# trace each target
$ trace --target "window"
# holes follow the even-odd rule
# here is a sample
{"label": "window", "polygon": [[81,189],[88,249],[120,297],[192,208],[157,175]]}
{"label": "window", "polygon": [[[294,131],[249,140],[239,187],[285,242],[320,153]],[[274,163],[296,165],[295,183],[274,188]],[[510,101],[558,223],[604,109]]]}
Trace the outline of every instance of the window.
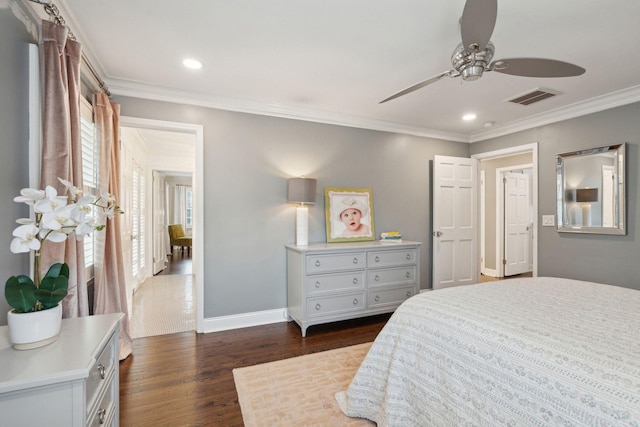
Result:
{"label": "window", "polygon": [[[94,138],[94,127],[92,105],[82,97],[81,102],[81,114],[80,123],[82,150],[83,190],[84,194],[89,195],[97,195],[98,189],[99,155],[98,146]],[[94,233],[91,233],[84,237],[84,254],[86,274],[86,280],[93,278],[94,272],[95,244]]]}
{"label": "window", "polygon": [[185,211],[186,227],[189,229],[193,227],[193,206],[192,202],[193,198],[192,192],[192,188],[188,187],[186,190],[185,200],[185,204],[186,212]]}

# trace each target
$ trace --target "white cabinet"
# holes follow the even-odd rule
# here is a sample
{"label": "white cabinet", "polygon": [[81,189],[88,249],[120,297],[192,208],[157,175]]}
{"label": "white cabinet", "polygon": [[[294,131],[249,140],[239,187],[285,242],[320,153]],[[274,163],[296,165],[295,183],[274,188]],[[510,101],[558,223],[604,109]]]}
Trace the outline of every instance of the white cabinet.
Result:
{"label": "white cabinet", "polygon": [[405,300],[419,292],[420,254],[420,242],[382,243],[376,242],[330,243],[312,244],[308,246],[286,245],[287,257],[288,317],[299,324],[304,338],[308,326],[393,311]]}
{"label": "white cabinet", "polygon": [[69,319],[63,319],[59,338],[52,344],[33,350],[19,351],[12,348],[6,326],[0,327],[0,425],[28,427],[52,426],[56,427],[119,426],[119,356],[118,328],[123,314],[112,314]]}

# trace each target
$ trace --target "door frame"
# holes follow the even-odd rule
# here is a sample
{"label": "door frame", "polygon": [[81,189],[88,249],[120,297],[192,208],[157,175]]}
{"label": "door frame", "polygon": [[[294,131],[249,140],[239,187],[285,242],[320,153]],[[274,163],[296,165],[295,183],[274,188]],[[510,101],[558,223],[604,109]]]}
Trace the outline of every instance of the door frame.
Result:
{"label": "door frame", "polygon": [[120,116],[120,126],[125,127],[142,128],[183,133],[192,134],[195,138],[195,155],[194,186],[193,190],[194,202],[193,245],[192,249],[193,257],[193,270],[196,293],[196,331],[200,333],[204,332],[204,293],[203,289],[204,269],[203,253],[204,243],[203,239],[197,236],[203,236],[204,208],[204,168],[203,164],[204,155],[203,126],[201,125],[124,116]]}
{"label": "door frame", "polygon": [[[532,273],[535,278],[538,274],[538,218],[538,142],[511,147],[498,150],[474,154],[470,157],[481,161],[527,153],[532,153],[532,172],[531,176],[532,182],[532,190],[533,228],[533,266]],[[500,268],[500,263],[497,263],[498,269],[503,275],[505,270]],[[498,230],[503,227],[504,219],[502,223],[497,225]],[[478,180],[480,183],[480,176],[478,171]],[[482,205],[478,204],[479,210]]]}

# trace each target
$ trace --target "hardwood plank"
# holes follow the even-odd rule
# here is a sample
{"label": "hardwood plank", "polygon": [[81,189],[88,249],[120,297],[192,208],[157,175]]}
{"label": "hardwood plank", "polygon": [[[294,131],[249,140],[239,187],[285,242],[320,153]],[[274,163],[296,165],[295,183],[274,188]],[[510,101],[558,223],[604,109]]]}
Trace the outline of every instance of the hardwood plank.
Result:
{"label": "hardwood plank", "polygon": [[133,354],[120,363],[120,424],[124,426],[178,425],[183,426],[244,426],[232,373],[233,368],[258,364],[373,341],[391,314],[376,316],[309,327],[306,339],[301,337],[300,328],[292,321],[256,327],[204,334],[191,332],[135,339]]}

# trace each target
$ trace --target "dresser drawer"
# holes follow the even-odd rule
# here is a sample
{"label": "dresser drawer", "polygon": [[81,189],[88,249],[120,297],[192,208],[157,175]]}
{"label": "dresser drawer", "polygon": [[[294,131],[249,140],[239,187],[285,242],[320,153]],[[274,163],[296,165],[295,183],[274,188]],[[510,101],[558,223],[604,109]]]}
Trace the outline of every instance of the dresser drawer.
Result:
{"label": "dresser drawer", "polygon": [[120,397],[116,395],[116,386],[115,381],[118,379],[113,375],[108,379],[110,380],[105,393],[98,404],[91,420],[87,424],[87,426],[94,427],[101,427],[114,425],[114,415],[116,404],[115,399]]}
{"label": "dresser drawer", "polygon": [[371,251],[368,253],[367,264],[368,268],[397,266],[400,265],[413,264],[417,263],[417,250],[413,248],[407,249],[400,249],[380,251]]}
{"label": "dresser drawer", "polygon": [[398,305],[415,294],[415,286],[407,287],[385,289],[377,289],[369,291],[368,300],[368,307],[373,308],[388,305]]}
{"label": "dresser drawer", "polygon": [[114,370],[117,359],[117,352],[116,352],[118,343],[113,336],[101,352],[96,362],[89,372],[86,385],[87,407],[87,417],[94,406],[102,388],[106,386],[107,380],[111,375]]}
{"label": "dresser drawer", "polygon": [[417,266],[407,266],[407,267],[403,267],[375,270],[368,270],[367,274],[368,278],[367,282],[369,287],[372,288],[381,286],[385,286],[403,284],[411,284],[416,283]]}
{"label": "dresser drawer", "polygon": [[307,274],[311,274],[359,269],[365,269],[365,253],[344,253],[346,254],[322,255],[310,255],[306,257],[306,270]]}
{"label": "dresser drawer", "polygon": [[309,317],[316,317],[345,312],[349,312],[363,310],[365,306],[365,295],[364,291],[359,293],[351,293],[343,295],[311,298],[307,299],[307,312]]}
{"label": "dresser drawer", "polygon": [[306,286],[308,295],[320,294],[327,291],[344,290],[364,288],[365,280],[365,276],[364,271],[355,271],[355,272],[332,274],[309,276],[305,277]]}

